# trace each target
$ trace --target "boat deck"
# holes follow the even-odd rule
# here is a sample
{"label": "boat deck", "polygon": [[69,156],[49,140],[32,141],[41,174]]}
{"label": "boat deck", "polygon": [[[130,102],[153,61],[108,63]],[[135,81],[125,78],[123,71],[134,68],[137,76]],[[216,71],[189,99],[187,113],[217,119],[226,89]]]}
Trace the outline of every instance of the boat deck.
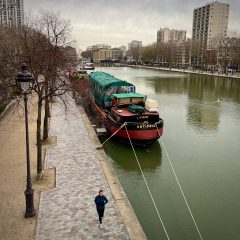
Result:
{"label": "boat deck", "polygon": [[[137,116],[140,114],[138,113],[132,113],[132,112],[128,110],[128,107],[124,107],[120,108],[118,107],[114,107],[111,109],[119,115],[122,116]],[[144,110],[146,111],[141,114],[143,116],[155,115],[159,115],[159,113],[157,112],[150,112],[146,110]],[[120,111],[122,112],[119,112]]]}

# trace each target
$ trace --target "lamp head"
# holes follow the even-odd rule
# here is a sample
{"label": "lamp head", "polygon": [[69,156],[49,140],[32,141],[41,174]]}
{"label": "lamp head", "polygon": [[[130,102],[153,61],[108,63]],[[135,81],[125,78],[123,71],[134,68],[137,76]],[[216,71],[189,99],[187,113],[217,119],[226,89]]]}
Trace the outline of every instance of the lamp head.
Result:
{"label": "lamp head", "polygon": [[21,89],[22,87],[23,91],[27,91],[29,88],[30,82],[34,81],[33,80],[33,78],[31,74],[27,71],[27,67],[26,63],[23,63],[21,66],[21,71],[17,76],[16,81],[20,83],[21,85]]}

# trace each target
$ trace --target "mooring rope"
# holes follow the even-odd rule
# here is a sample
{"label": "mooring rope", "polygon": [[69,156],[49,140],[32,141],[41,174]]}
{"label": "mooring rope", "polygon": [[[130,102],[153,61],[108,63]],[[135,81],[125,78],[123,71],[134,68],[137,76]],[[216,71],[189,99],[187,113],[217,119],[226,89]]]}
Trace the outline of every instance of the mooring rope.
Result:
{"label": "mooring rope", "polygon": [[99,147],[95,148],[98,150],[102,149],[102,146],[111,138],[119,131],[122,129],[120,128],[122,128],[126,125],[128,124],[126,122],[120,126],[107,140]]}
{"label": "mooring rope", "polygon": [[138,159],[135,151],[133,146],[128,132],[127,129],[126,124],[125,127],[130,143],[134,153],[136,159],[142,175],[146,185],[151,198],[157,213],[159,218],[164,230],[168,240],[170,240],[170,238],[169,238],[166,230],[164,226],[163,222],[156,206],[155,202],[153,198],[150,190],[144,175]]}
{"label": "mooring rope", "polygon": [[[163,137],[161,137],[161,141],[165,151],[171,167],[177,182],[181,192],[186,204],[191,216],[197,230],[201,240],[203,240],[203,239],[200,232],[195,220],[192,213],[187,201],[182,189],[182,188],[180,184],[174,169],[169,156],[163,141],[162,138]],[[156,122],[157,131],[158,129],[159,136],[161,136],[159,131],[158,126],[157,128],[157,124]]]}

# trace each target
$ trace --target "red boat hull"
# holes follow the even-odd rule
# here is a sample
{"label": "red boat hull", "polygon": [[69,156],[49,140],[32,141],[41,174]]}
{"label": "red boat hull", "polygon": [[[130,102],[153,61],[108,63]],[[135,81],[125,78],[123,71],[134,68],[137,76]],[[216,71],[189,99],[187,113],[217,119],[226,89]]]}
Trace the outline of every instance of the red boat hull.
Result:
{"label": "red boat hull", "polygon": [[[162,136],[163,132],[163,120],[160,120],[158,124],[157,123],[157,128],[155,124],[133,123],[127,123],[126,127],[128,131],[128,135],[125,126],[114,135],[113,137],[118,140],[130,144],[129,137],[134,145],[147,145],[153,142]],[[91,105],[93,109],[105,126],[110,133],[111,134],[115,133],[122,124],[123,123],[118,123],[112,118],[106,115],[102,109],[92,100],[90,101]]]}
{"label": "red boat hull", "polygon": [[[119,131],[115,136],[114,134],[114,138],[118,139],[118,140],[126,143],[130,143],[129,139],[130,136],[131,142],[135,145],[147,145],[155,141],[160,138],[161,135],[162,137],[163,132],[163,128],[158,129],[160,130],[154,129],[148,130],[142,129],[144,130],[128,130],[128,135],[125,128],[125,125],[124,128]],[[113,133],[118,129],[111,125],[109,130],[112,134]],[[128,126],[126,126],[127,130],[128,128]],[[159,135],[160,133],[160,137]]]}

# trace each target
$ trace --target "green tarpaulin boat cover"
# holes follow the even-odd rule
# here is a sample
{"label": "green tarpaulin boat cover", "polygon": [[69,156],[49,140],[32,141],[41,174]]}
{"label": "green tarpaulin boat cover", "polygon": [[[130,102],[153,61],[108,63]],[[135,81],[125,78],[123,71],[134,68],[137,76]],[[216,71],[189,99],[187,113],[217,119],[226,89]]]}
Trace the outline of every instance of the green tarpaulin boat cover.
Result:
{"label": "green tarpaulin boat cover", "polygon": [[137,105],[130,105],[129,107],[128,105],[128,110],[133,113],[136,113],[140,111],[145,112],[145,108],[141,106]]}
{"label": "green tarpaulin boat cover", "polygon": [[138,97],[143,97],[145,96],[137,93],[124,93],[122,94],[114,94],[112,95],[118,98],[123,98]]}
{"label": "green tarpaulin boat cover", "polygon": [[94,97],[102,107],[103,105],[103,101],[105,97],[106,93],[106,89],[110,87],[119,86],[134,86],[134,85],[125,81],[118,79],[111,75],[107,73],[101,72],[94,72],[90,74],[89,73],[88,85],[92,88],[94,89]]}

